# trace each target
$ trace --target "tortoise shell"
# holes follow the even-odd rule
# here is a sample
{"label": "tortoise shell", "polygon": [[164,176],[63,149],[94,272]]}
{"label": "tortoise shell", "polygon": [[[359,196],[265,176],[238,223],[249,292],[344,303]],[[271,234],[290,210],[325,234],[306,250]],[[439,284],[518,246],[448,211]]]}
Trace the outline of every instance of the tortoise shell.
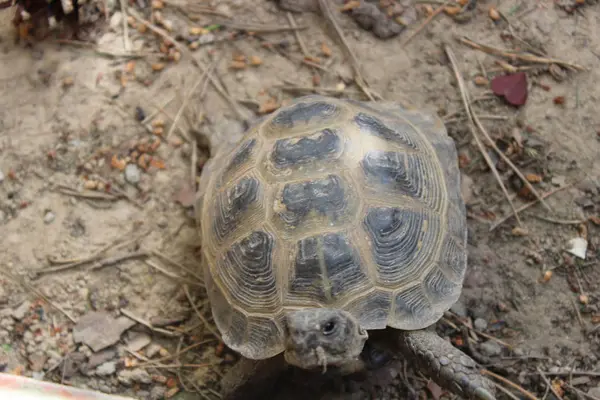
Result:
{"label": "tortoise shell", "polygon": [[197,219],[201,229],[203,266],[207,290],[215,322],[226,345],[248,358],[260,359],[274,356],[284,350],[284,315],[286,311],[310,307],[341,308],[353,314],[365,329],[383,329],[387,327],[408,330],[425,328],[438,320],[459,297],[466,268],[466,210],[461,196],[456,148],[440,119],[425,112],[388,103],[367,103],[312,95],[299,98],[255,124],[234,147],[211,159],[202,174],[203,191],[198,198]]}

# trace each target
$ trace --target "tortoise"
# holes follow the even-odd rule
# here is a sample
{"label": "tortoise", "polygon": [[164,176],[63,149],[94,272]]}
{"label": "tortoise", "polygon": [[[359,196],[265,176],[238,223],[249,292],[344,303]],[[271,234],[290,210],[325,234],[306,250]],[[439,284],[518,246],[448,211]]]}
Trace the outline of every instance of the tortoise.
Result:
{"label": "tortoise", "polygon": [[223,398],[263,398],[267,385],[289,366],[307,370],[329,367],[354,370],[365,366],[366,339],[377,340],[418,367],[439,385],[465,398],[489,400],[496,398],[492,383],[479,373],[476,362],[435,333],[434,324],[459,298],[467,265],[467,230],[465,205],[462,198],[456,148],[442,121],[436,115],[405,105],[308,95],[300,97],[251,125],[241,139],[220,147],[205,165],[201,176],[195,211],[201,237],[201,262],[213,318],[226,346],[243,356],[221,381]]}

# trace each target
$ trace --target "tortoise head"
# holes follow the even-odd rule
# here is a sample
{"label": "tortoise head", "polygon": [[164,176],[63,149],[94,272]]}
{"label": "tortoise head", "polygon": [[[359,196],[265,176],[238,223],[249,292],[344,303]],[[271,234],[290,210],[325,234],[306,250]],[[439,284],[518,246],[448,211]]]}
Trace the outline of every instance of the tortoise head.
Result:
{"label": "tortoise head", "polygon": [[339,309],[317,308],[308,308],[287,313],[286,318],[286,329],[285,358],[288,363],[304,369],[310,369],[318,367],[325,369],[327,365],[340,366],[359,357],[368,337],[366,330],[361,327],[357,319],[349,313]]}

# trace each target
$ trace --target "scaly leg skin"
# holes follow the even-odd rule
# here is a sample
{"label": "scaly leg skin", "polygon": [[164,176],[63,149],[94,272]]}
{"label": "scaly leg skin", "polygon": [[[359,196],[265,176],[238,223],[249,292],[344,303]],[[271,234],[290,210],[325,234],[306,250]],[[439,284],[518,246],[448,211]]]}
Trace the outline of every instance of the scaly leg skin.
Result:
{"label": "scaly leg skin", "polygon": [[439,386],[467,399],[480,400],[495,400],[495,388],[489,380],[479,373],[475,361],[443,339],[433,331],[427,330],[419,330],[417,331],[398,331],[397,336],[401,354],[408,360],[414,362],[422,372],[431,377]]}
{"label": "scaly leg skin", "polygon": [[271,389],[279,376],[288,368],[282,354],[265,360],[252,360],[242,357],[226,374],[221,381],[221,392],[223,400],[247,400],[264,399],[267,391]]}

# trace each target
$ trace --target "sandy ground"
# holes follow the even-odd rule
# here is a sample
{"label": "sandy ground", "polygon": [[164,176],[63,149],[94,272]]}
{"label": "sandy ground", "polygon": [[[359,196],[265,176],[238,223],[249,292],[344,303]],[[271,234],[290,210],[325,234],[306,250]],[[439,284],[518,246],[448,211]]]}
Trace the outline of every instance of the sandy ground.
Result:
{"label": "sandy ground", "polygon": [[[202,89],[201,71],[186,54],[157,73],[151,67],[160,61],[159,38],[130,26],[131,46],[148,54],[128,65],[119,15],[116,8],[91,32],[99,47],[61,45],[49,40],[30,48],[15,44],[9,22],[0,22],[0,348],[1,370],[142,399],[179,398],[217,398],[219,377],[236,356],[221,348],[191,306],[182,282],[189,283],[189,295],[205,319],[211,319],[203,292],[187,269],[198,271],[199,240],[191,216],[191,158],[203,162],[204,152],[192,150],[196,131],[208,136],[213,144],[237,139],[245,127],[240,117],[211,84]],[[443,116],[459,150],[470,214],[470,267],[461,300],[436,328],[458,346],[465,345],[459,330],[463,322],[480,333],[470,332],[476,358],[488,369],[541,397],[548,394],[546,379],[551,380],[557,393],[566,398],[600,398],[600,281],[598,221],[600,214],[600,68],[600,6],[595,2],[568,14],[551,1],[504,1],[480,1],[469,20],[458,23],[442,13],[403,46],[425,17],[421,14],[400,36],[383,40],[360,28],[348,15],[335,14],[371,88],[387,100],[409,101]],[[313,87],[315,73],[320,76],[320,88],[340,88],[342,77],[351,77],[344,52],[319,14],[295,14],[306,48],[326,66],[321,71],[299,63],[302,57],[293,32],[278,32],[234,39],[215,32],[220,41],[202,43],[192,54],[207,66],[218,60],[214,75],[238,103],[244,118],[250,118],[271,97],[277,103],[301,93],[284,90],[282,86]],[[481,156],[468,127],[454,73],[444,53],[443,44],[451,46],[483,124],[502,149],[524,142],[521,156],[514,159],[523,173],[531,175],[540,194],[567,187],[545,198],[554,215],[538,204],[520,213],[521,229],[513,217],[491,231],[489,226],[512,212],[507,201]],[[560,81],[546,71],[528,71],[529,95],[525,106],[515,108],[490,92],[489,84],[476,85],[483,67],[490,78],[499,73],[499,59],[458,42],[457,36],[509,50],[524,43],[501,39],[511,33],[553,58],[587,67],[587,71],[566,71]],[[438,395],[437,390],[399,361],[372,375],[369,382],[345,382],[341,389],[315,394],[313,398],[401,398]],[[220,0],[218,10],[231,13],[237,23],[288,26],[286,15],[271,1]],[[517,207],[528,202],[517,194],[511,170],[490,151]],[[135,157],[140,145],[156,150],[145,159],[150,168],[130,167],[121,171],[125,157]],[[173,32],[186,32],[190,24],[176,7],[166,7],[162,15],[174,23]],[[589,240],[585,261],[565,252],[568,240],[582,236]],[[139,322],[125,333],[106,340],[108,327],[131,328],[127,318],[115,322],[120,310],[136,320],[154,324],[152,331]],[[174,97],[158,117],[166,122],[162,133],[135,118],[148,115]],[[262,64],[237,70],[230,67],[238,54],[260,57]],[[35,273],[96,255],[96,260],[63,271]],[[191,87],[200,82],[173,131],[167,135]],[[487,11],[494,4],[511,22],[492,22]],[[348,81],[342,96],[359,98],[359,89]],[[291,59],[265,47],[261,39],[294,55]],[[205,15],[197,24],[206,26],[222,17]],[[322,56],[323,42],[332,52],[329,58]],[[157,251],[163,256],[141,257],[148,251]],[[189,351],[177,354],[193,343],[202,343]],[[82,197],[82,193],[95,193],[101,198]],[[92,330],[80,329],[89,318]],[[282,398],[293,398],[284,388]]]}

